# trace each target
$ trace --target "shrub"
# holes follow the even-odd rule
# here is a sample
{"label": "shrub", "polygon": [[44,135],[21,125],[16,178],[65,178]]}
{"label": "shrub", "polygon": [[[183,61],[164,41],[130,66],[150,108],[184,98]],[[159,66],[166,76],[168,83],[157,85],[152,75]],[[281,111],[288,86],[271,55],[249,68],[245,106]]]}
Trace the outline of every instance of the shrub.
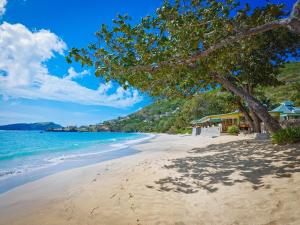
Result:
{"label": "shrub", "polygon": [[229,126],[227,130],[228,133],[232,135],[235,135],[239,133],[239,128],[237,126],[233,125],[231,126]]}
{"label": "shrub", "polygon": [[290,127],[283,129],[282,129],[278,131],[273,134],[272,135],[272,142],[275,144],[289,144],[293,143],[300,142],[300,126],[296,127]]}

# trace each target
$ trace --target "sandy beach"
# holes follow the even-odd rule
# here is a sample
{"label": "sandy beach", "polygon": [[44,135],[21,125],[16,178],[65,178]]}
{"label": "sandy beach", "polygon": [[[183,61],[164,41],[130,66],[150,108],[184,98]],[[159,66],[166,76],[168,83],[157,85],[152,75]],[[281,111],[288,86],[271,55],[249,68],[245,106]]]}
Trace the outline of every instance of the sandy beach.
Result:
{"label": "sandy beach", "polygon": [[178,225],[189,224],[260,224],[268,225],[283,224],[300,224],[300,145],[274,146],[268,141],[257,141],[245,136],[224,136],[213,138],[172,135],[158,135],[148,142],[132,146],[140,153],[84,167],[64,171],[18,187],[0,195],[0,224],[52,225],[67,224],[74,225],[125,224],[174,224]]}

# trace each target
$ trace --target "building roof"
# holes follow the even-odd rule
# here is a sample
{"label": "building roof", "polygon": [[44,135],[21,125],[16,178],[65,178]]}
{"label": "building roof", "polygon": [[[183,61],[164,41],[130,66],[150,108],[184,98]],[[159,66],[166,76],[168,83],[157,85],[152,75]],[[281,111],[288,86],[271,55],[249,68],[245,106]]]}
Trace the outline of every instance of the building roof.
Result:
{"label": "building roof", "polygon": [[236,112],[233,112],[225,114],[209,115],[197,120],[193,120],[192,123],[193,124],[198,124],[208,122],[214,122],[216,123],[221,122],[222,119],[236,119],[242,116],[242,113],[238,111],[234,111]]}
{"label": "building roof", "polygon": [[281,103],[280,106],[279,106],[271,111],[272,112],[278,112],[284,114],[300,114],[300,107],[295,107],[293,103],[294,102],[289,101],[285,101]]}
{"label": "building roof", "polygon": [[[195,124],[202,124],[208,122],[213,122],[217,123],[220,122],[225,119],[240,119],[238,118],[243,117],[243,114],[241,112],[237,111],[234,112],[223,114],[212,115],[206,116],[200,119],[194,120],[190,123]],[[269,113],[273,116],[278,117],[279,119],[280,112],[274,111],[275,112],[271,111]]]}
{"label": "building roof", "polygon": [[205,116],[207,117],[204,117],[200,119],[192,121],[193,124],[205,123],[206,122],[217,123],[221,122],[221,119],[219,118],[210,118],[209,116]]}

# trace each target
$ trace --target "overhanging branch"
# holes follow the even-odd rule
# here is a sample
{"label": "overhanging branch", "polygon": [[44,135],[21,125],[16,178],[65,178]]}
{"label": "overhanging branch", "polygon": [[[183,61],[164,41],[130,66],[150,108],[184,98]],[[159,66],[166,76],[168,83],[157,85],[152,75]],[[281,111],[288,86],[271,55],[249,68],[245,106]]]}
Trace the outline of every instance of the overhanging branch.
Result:
{"label": "overhanging branch", "polygon": [[244,32],[239,33],[235,36],[231,36],[222,40],[218,43],[210,47],[206,50],[198,53],[191,57],[188,61],[188,62],[193,63],[200,58],[207,56],[211,53],[226,46],[234,43],[240,40],[253,36],[263,33],[270,30],[273,30],[280,27],[284,27],[288,25],[289,20],[288,19],[285,19],[281,20],[273,21],[257,27],[256,27]]}
{"label": "overhanging branch", "polygon": [[169,61],[164,61],[157,63],[154,65],[139,65],[127,68],[125,71],[134,71],[153,72],[163,66],[182,65],[190,66],[194,66],[197,60],[207,56],[213,52],[243,39],[250,37],[272,30],[282,27],[287,27],[291,31],[299,35],[300,35],[300,0],[297,0],[293,7],[293,10],[288,18],[274,21],[252,28],[244,32],[241,32],[233,36],[231,36],[222,40],[218,43],[213,45],[206,50],[199,52],[192,56],[188,59],[182,60],[178,59],[174,59],[174,58]]}

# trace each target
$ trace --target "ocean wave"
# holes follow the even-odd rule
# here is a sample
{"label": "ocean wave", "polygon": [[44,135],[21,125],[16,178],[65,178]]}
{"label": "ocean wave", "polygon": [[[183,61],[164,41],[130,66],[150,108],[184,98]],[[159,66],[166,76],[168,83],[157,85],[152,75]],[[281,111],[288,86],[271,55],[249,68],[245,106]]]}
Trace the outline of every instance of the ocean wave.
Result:
{"label": "ocean wave", "polygon": [[20,175],[37,170],[44,169],[42,168],[46,168],[49,166],[44,164],[45,165],[28,165],[21,167],[14,168],[10,169],[0,169],[0,180],[3,180],[7,178],[15,176]]}
{"label": "ocean wave", "polygon": [[155,137],[155,135],[153,134],[148,134],[146,137],[135,139],[128,140],[123,143],[113,144],[109,145],[112,147],[123,148],[127,148],[133,145],[146,141]]}
{"label": "ocean wave", "polygon": [[0,170],[0,179],[3,177],[16,174],[17,173],[22,173],[20,171],[10,170]]}
{"label": "ocean wave", "polygon": [[[141,137],[134,139],[127,139],[119,140],[116,138],[111,138],[109,143],[98,145],[91,146],[83,149],[77,152],[61,152],[57,154],[52,155],[51,151],[47,151],[47,155],[43,155],[39,156],[34,154],[35,152],[30,151],[25,153],[32,156],[35,155],[34,158],[26,159],[26,164],[20,165],[20,161],[15,161],[11,164],[11,168],[0,168],[0,180],[3,180],[9,177],[20,175],[42,169],[57,165],[63,163],[67,161],[86,160],[92,159],[107,153],[129,148],[133,145],[144,142],[156,136],[152,134],[148,134],[147,136]],[[7,158],[12,158],[18,155],[23,155],[23,152],[17,152],[16,155],[12,155],[1,156],[0,159],[4,157]],[[77,145],[76,143],[73,145]]]}
{"label": "ocean wave", "polygon": [[[67,160],[77,159],[81,159],[85,157],[100,155],[104,154],[105,153],[116,151],[126,148],[130,147],[132,145],[143,142],[152,138],[156,135],[154,135],[151,134],[146,137],[132,140],[128,140],[123,143],[113,144],[109,145],[110,149],[108,149],[104,151],[90,152],[82,153],[76,153],[63,155],[61,156],[48,159],[47,160],[48,162],[56,164],[61,163]],[[93,149],[98,149],[96,148],[100,146],[94,146]],[[117,139],[113,140],[116,141],[116,140]]]}
{"label": "ocean wave", "polygon": [[110,150],[98,152],[93,152],[81,153],[69,154],[56,157],[47,159],[48,162],[56,164],[61,163],[67,160],[77,159],[81,159],[85,157],[98,155],[102,155],[101,154],[117,150],[115,149],[110,149]]}

